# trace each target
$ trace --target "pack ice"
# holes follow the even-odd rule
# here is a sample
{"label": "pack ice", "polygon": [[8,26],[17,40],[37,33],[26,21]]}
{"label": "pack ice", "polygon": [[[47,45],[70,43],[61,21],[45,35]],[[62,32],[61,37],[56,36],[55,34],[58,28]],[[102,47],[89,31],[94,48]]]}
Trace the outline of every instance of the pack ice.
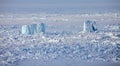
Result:
{"label": "pack ice", "polygon": [[35,24],[25,25],[22,26],[22,31],[21,29],[22,34],[32,35],[38,33],[45,33],[45,24],[43,23],[39,24]]}
{"label": "pack ice", "polygon": [[91,21],[87,20],[85,23],[84,21],[83,32],[93,32],[97,31],[96,24],[96,22],[95,21]]}

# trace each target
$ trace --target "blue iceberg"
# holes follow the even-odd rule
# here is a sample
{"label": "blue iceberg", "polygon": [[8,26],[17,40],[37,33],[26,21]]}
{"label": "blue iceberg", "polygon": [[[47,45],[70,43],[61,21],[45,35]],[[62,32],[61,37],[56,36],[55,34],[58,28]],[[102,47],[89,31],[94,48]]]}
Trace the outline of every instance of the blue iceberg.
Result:
{"label": "blue iceberg", "polygon": [[39,24],[24,25],[22,27],[22,32],[21,30],[22,34],[24,34],[31,35],[39,33],[45,33],[45,24],[43,23]]}
{"label": "blue iceberg", "polygon": [[93,32],[97,31],[96,22],[95,21],[91,21],[87,20],[85,23],[84,21],[83,32]]}
{"label": "blue iceberg", "polygon": [[43,23],[39,24],[37,24],[37,33],[42,33],[40,32],[45,33],[45,24]]}

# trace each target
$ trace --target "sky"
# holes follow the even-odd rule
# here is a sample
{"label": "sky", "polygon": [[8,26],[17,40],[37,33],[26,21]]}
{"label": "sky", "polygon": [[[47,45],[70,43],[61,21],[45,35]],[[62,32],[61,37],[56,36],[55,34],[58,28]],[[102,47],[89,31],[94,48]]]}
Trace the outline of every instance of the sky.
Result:
{"label": "sky", "polygon": [[57,6],[58,5],[63,6],[61,5],[71,4],[71,7],[73,3],[73,5],[77,4],[79,5],[82,4],[87,5],[92,4],[96,4],[101,5],[105,3],[106,4],[119,4],[120,2],[120,0],[0,0],[0,4],[5,5],[9,5],[7,4],[12,5],[17,5],[15,6],[20,5],[29,5],[29,4],[33,5],[37,4],[42,5],[42,4],[50,6],[48,5],[56,5]]}
{"label": "sky", "polygon": [[14,9],[18,9],[25,8],[25,9],[32,8],[30,9],[37,8],[79,8],[83,7],[86,8],[91,7],[89,8],[96,7],[100,8],[104,7],[108,8],[109,7],[114,8],[118,8],[119,10],[120,6],[119,8],[120,4],[119,6],[120,2],[120,0],[0,0],[0,9],[10,8]]}

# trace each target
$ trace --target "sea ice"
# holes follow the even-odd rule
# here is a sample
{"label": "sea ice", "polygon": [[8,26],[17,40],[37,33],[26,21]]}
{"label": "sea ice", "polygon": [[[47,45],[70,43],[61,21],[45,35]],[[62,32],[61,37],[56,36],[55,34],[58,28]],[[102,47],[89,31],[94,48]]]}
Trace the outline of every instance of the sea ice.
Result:
{"label": "sea ice", "polygon": [[91,21],[87,20],[85,23],[84,21],[83,32],[93,32],[97,31],[96,24],[96,22],[95,21]]}
{"label": "sea ice", "polygon": [[45,24],[43,23],[39,24],[24,25],[22,27],[22,34],[25,34],[30,35],[28,34],[32,35],[38,33],[45,33]]}

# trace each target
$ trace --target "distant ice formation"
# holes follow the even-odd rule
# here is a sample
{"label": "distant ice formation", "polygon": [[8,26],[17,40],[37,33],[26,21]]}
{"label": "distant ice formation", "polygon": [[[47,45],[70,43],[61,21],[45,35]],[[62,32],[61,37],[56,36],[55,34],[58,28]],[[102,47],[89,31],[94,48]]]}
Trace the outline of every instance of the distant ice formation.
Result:
{"label": "distant ice formation", "polygon": [[22,32],[21,30],[22,34],[32,35],[38,33],[45,33],[45,24],[43,23],[39,24],[24,25],[22,27]]}
{"label": "distant ice formation", "polygon": [[[67,30],[66,25],[66,23],[63,22],[65,25],[59,26],[56,25],[50,25],[50,22],[48,27],[52,27],[48,29],[48,33],[47,33],[44,35],[35,34],[38,33],[45,32],[45,27],[46,27],[44,23],[35,24],[25,25],[22,26],[22,33],[26,35],[19,34],[21,29],[21,25],[0,25],[0,66],[44,66],[47,64],[48,64],[47,66],[58,66],[49,64],[50,63],[55,64],[53,63],[58,64],[56,63],[57,61],[59,65],[62,64],[68,64],[64,66],[66,66],[70,65],[74,66],[78,66],[81,65],[77,63],[82,62],[84,62],[82,61],[93,63],[93,62],[102,63],[120,63],[120,32],[118,31],[108,31],[112,28],[107,29],[109,28],[104,29],[105,26],[106,28],[106,25],[102,25],[102,26],[98,24],[97,27],[99,27],[101,26],[103,30],[100,30],[96,33],[91,33],[87,32],[85,33],[75,32],[73,27],[72,26],[70,27],[71,31],[72,32],[65,32],[66,28]],[[94,26],[95,28],[95,25],[93,21],[92,25],[86,22],[84,27],[90,28],[90,29],[95,31],[96,30],[92,27]],[[76,24],[80,25],[81,23],[78,24],[78,23],[73,22],[72,24]],[[64,32],[57,32],[56,30],[62,31],[64,30]],[[54,32],[52,31],[56,31],[56,33],[50,33],[50,32]],[[28,35],[33,33],[34,34],[36,35],[30,35],[30,36]],[[111,26],[117,25],[115,24],[111,24]],[[67,25],[69,25],[72,23],[67,23]],[[64,28],[63,30],[59,30],[62,28]],[[42,65],[43,61],[45,64]],[[87,25],[91,26],[90,27],[86,26]],[[78,31],[80,30],[77,27]],[[84,65],[82,66],[86,66],[88,65]],[[53,26],[54,26],[56,27],[54,28]],[[67,60],[63,61],[65,59]],[[75,64],[77,65],[72,65]],[[115,66],[117,65],[112,65]],[[111,64],[110,66],[112,66]],[[119,66],[118,64],[117,66]],[[60,62],[59,60],[60,59]],[[39,61],[36,61],[37,60]],[[62,61],[64,62],[61,62]],[[69,63],[66,63],[67,62]]]}
{"label": "distant ice formation", "polygon": [[85,23],[84,21],[83,32],[93,32],[97,31],[96,24],[96,22],[95,21],[91,21],[87,20]]}
{"label": "distant ice formation", "polygon": [[41,23],[39,27],[40,27],[41,31],[41,32],[45,33],[45,24],[43,23]]}

